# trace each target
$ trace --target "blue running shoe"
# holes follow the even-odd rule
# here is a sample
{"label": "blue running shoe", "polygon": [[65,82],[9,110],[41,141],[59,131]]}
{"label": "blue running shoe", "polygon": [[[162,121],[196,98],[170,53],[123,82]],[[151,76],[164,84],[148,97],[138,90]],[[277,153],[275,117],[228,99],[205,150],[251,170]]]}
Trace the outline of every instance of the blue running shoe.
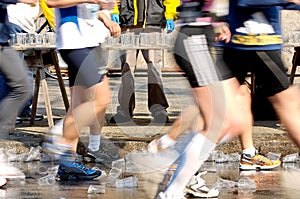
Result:
{"label": "blue running shoe", "polygon": [[65,162],[60,164],[58,169],[57,176],[60,180],[91,180],[98,177],[103,173],[99,170],[88,169],[88,168],[81,164],[76,161],[73,162]]}

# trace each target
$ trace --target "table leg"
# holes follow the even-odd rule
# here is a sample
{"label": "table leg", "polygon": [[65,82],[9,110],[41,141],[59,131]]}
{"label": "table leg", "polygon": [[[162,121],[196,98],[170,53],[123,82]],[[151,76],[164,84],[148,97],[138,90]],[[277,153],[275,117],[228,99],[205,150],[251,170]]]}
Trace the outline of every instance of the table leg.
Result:
{"label": "table leg", "polygon": [[68,98],[65,87],[62,77],[60,69],[57,55],[55,51],[56,50],[51,50],[51,54],[54,64],[55,69],[56,71],[56,75],[57,75],[60,88],[60,89],[64,103],[65,107],[66,112],[67,111],[70,105],[69,104]]}
{"label": "table leg", "polygon": [[42,89],[43,89],[45,105],[47,116],[49,128],[52,128],[54,125],[52,112],[50,100],[48,89],[48,87],[45,77],[45,73],[43,69],[43,68],[39,69],[38,68],[39,73],[40,73]]}
{"label": "table leg", "polygon": [[38,97],[40,84],[40,73],[38,69],[37,69],[36,73],[35,82],[34,93],[33,97],[32,106],[31,115],[30,126],[33,126],[35,121],[35,117],[37,110]]}

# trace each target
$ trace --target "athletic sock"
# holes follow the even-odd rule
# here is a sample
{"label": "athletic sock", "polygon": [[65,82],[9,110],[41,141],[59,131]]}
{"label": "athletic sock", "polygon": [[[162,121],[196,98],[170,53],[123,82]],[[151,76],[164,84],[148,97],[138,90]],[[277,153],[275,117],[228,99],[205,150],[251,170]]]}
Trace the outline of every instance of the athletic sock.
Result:
{"label": "athletic sock", "polygon": [[165,135],[163,135],[158,141],[158,146],[163,149],[168,148],[168,147],[173,145],[174,144],[174,140],[167,134]]}
{"label": "athletic sock", "polygon": [[192,176],[196,173],[203,163],[207,159],[214,148],[215,148],[216,144],[211,141],[204,136],[200,133],[196,133],[190,142],[187,144],[180,157],[178,166],[172,179],[167,188],[165,192],[166,195],[173,195],[174,193],[178,193],[178,191],[183,192],[185,187],[189,181]]}
{"label": "athletic sock", "polygon": [[247,148],[243,150],[242,151],[243,154],[246,154],[251,157],[254,157],[256,153],[256,149],[254,147],[250,147],[248,148]]}

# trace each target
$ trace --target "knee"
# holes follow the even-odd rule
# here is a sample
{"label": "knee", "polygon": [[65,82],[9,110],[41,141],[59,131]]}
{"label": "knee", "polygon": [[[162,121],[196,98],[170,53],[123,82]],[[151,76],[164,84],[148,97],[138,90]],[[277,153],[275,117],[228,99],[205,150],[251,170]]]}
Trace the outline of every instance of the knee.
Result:
{"label": "knee", "polygon": [[105,108],[107,108],[111,102],[111,92],[108,92],[104,95],[100,97],[102,98],[97,100],[97,99],[96,97],[95,103],[96,107],[99,107],[100,109]]}

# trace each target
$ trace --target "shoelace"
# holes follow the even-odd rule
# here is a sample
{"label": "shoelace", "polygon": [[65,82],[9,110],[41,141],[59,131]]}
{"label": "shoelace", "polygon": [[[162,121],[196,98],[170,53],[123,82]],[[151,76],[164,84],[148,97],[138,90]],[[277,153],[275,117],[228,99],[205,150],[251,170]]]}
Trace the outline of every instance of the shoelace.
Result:
{"label": "shoelace", "polygon": [[85,171],[89,169],[88,168],[81,164],[77,162],[74,162],[75,166]]}
{"label": "shoelace", "polygon": [[271,163],[272,165],[272,160],[271,162],[268,158],[261,155],[258,155],[258,154],[254,157],[257,161],[258,159],[258,162],[263,162],[261,163],[270,164]]}

